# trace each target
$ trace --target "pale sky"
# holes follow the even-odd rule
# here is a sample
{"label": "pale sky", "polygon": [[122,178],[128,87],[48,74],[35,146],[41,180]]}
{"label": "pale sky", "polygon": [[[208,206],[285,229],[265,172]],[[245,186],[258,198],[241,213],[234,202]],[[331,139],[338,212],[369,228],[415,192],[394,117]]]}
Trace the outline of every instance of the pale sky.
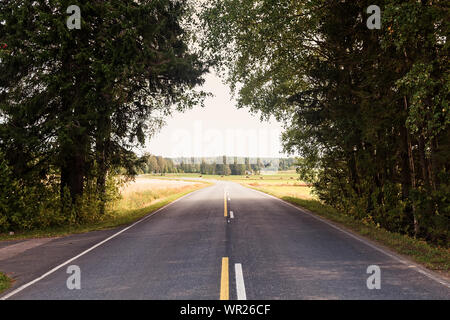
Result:
{"label": "pale sky", "polygon": [[269,122],[261,122],[258,115],[251,114],[247,109],[236,109],[236,102],[232,99],[229,88],[214,74],[210,74],[205,77],[204,90],[213,94],[215,96],[206,99],[204,108],[197,107],[183,113],[176,113],[170,118],[166,120],[166,125],[153,137],[147,143],[145,148],[140,148],[138,153],[148,152],[155,155],[161,155],[165,157],[214,157],[222,155],[244,157],[271,157],[278,158],[286,155],[280,153],[282,149],[280,139],[283,126],[274,119]]}

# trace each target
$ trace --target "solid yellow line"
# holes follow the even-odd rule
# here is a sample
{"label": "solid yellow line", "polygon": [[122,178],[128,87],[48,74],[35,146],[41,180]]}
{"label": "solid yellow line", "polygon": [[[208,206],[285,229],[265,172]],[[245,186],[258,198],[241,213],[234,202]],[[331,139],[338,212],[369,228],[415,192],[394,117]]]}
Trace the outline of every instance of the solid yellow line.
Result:
{"label": "solid yellow line", "polygon": [[227,209],[227,204],[226,193],[224,193],[224,217],[227,217],[228,214]]}
{"label": "solid yellow line", "polygon": [[229,274],[228,257],[223,257],[222,260],[221,282],[220,289],[220,300],[229,300]]}

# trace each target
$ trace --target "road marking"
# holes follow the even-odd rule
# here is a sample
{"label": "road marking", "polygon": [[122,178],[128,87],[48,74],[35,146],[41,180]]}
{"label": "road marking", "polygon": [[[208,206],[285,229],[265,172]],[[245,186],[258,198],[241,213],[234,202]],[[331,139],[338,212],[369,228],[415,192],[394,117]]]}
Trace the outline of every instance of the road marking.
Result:
{"label": "road marking", "polygon": [[233,211],[230,211],[230,218],[233,219],[234,219],[234,215]]}
{"label": "road marking", "polygon": [[222,260],[221,280],[220,289],[220,300],[229,300],[229,264],[228,257],[223,257]]}
{"label": "road marking", "polygon": [[242,266],[240,263],[236,263],[238,264],[235,264],[235,277],[236,281],[237,299],[240,300],[247,300],[246,295],[244,280],[243,275]]}
{"label": "road marking", "polygon": [[228,201],[231,201],[230,197],[228,197]]}
{"label": "road marking", "polygon": [[413,270],[435,281],[448,288],[450,288],[450,283],[445,280],[441,279],[438,275],[433,274],[428,270],[419,265],[401,258],[395,254],[387,251],[383,249],[363,238],[343,229],[321,217],[318,216],[312,212],[307,209],[298,207],[286,201],[261,191],[250,188],[246,188],[260,194],[274,199],[282,202],[296,209],[302,213],[306,214],[317,220],[318,220],[343,233],[361,242],[375,250],[380,252],[401,263],[405,265],[409,268],[414,265]]}
{"label": "road marking", "polygon": [[226,193],[224,193],[224,217],[227,217],[227,202]]}
{"label": "road marking", "polygon": [[5,296],[0,297],[0,300],[5,300],[18,293],[41,280],[65,266],[84,255],[124,232],[136,225],[152,217],[159,212],[171,205],[183,199],[184,198],[193,195],[204,188],[197,190],[183,196],[162,207],[150,214],[146,216],[135,222],[131,225],[114,234],[86,250],[76,256],[57,266],[41,276],[21,286],[8,294],[4,295]]}

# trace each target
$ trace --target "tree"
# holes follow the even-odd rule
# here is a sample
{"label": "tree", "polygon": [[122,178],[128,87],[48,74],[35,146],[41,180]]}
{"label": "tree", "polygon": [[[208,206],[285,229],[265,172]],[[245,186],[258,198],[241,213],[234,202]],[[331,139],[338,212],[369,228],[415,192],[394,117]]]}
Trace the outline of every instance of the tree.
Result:
{"label": "tree", "polygon": [[239,175],[245,175],[246,173],[246,168],[245,164],[241,164],[243,163],[239,164],[238,164],[236,168],[236,174]]}
{"label": "tree", "polygon": [[203,157],[201,162],[200,169],[200,173],[203,174],[207,174],[208,172],[207,163],[206,163],[204,158]]}
{"label": "tree", "polygon": [[244,161],[245,161],[245,170],[251,172],[252,172],[252,168],[250,164],[250,160],[247,156]]}
{"label": "tree", "polygon": [[155,173],[161,170],[160,169],[160,168],[156,157],[152,155],[149,155],[147,159],[147,164],[148,172],[151,173]]}
{"label": "tree", "polygon": [[158,165],[158,172],[162,174],[167,172],[167,167],[165,159],[161,156],[157,156],[156,158]]}
{"label": "tree", "polygon": [[95,183],[100,199],[105,203],[105,187],[107,176],[114,168],[123,167],[128,168],[128,173],[133,174],[133,156],[131,150],[134,145],[144,143],[146,135],[155,131],[161,124],[161,119],[153,116],[156,112],[168,115],[175,104],[180,111],[202,100],[203,93],[194,93],[191,89],[203,82],[202,75],[208,70],[197,53],[189,48],[189,33],[181,27],[181,22],[190,12],[187,2],[172,0],[114,1],[77,1],[82,13],[82,30],[70,30],[65,26],[66,10],[71,1],[28,1],[8,0],[0,2],[0,33],[4,42],[8,43],[9,52],[0,52],[0,111],[6,121],[0,124],[0,148],[16,174],[25,180],[46,178],[53,169],[60,175],[61,194],[68,188],[73,202],[82,197],[86,186],[91,182]]}

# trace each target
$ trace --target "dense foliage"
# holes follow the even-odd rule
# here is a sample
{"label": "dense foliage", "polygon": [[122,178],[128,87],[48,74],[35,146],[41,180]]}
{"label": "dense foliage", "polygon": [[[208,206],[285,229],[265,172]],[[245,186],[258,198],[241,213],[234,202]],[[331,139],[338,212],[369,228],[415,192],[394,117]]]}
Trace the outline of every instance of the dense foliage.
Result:
{"label": "dense foliage", "polygon": [[[0,169],[1,173],[0,198],[0,230],[22,229],[68,221],[81,221],[102,215],[110,196],[108,183],[115,184],[113,176],[121,168],[125,168],[127,174],[134,174],[135,158],[132,148],[137,144],[143,144],[146,136],[152,134],[173,109],[183,110],[202,101],[204,94],[191,89],[203,83],[202,75],[207,71],[207,66],[198,53],[192,49],[188,18],[192,9],[188,2],[175,0],[123,0],[99,1],[81,0],[76,2],[81,10],[81,29],[68,30],[66,9],[74,2],[66,0],[27,1],[19,0],[1,0],[0,5],[0,42],[8,45],[0,51]],[[38,217],[50,213],[58,217],[43,223],[38,222]]]}
{"label": "dense foliage", "polygon": [[262,112],[267,116],[273,115],[287,124],[283,138],[286,151],[299,153],[302,159],[299,165],[300,178],[313,184],[320,199],[350,215],[389,230],[413,235],[438,244],[448,245],[450,221],[450,139],[448,102],[450,93],[449,56],[450,7],[448,1],[385,0],[375,3],[381,7],[381,29],[369,30],[366,25],[368,7],[374,1],[310,0],[299,1],[283,0],[214,0],[204,5],[202,13],[203,27],[207,29],[202,43],[218,63],[219,69],[228,74],[228,81],[238,92],[239,106]]}

